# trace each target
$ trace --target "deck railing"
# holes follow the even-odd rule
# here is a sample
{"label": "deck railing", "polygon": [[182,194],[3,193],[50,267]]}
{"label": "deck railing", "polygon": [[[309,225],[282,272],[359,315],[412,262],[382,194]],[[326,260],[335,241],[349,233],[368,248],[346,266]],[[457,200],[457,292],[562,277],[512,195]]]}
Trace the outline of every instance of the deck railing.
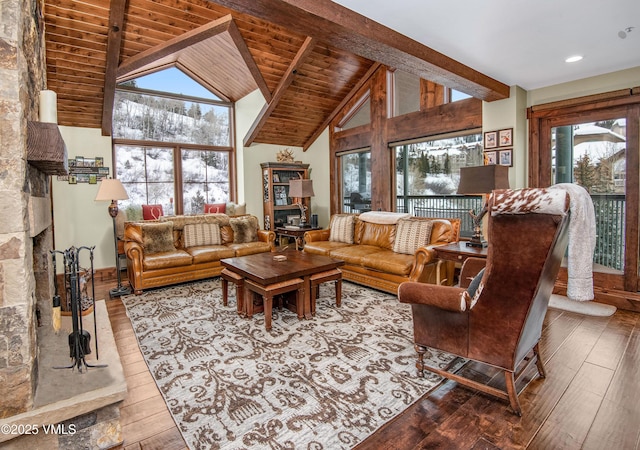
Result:
{"label": "deck railing", "polygon": [[[593,262],[617,270],[623,270],[624,264],[624,253],[625,231],[624,224],[625,196],[621,194],[592,194],[592,199],[595,211],[597,239]],[[397,198],[397,211],[408,212],[415,216],[426,217],[461,218],[461,237],[470,237],[473,233],[473,221],[468,211],[473,210],[478,213],[482,207],[482,197],[478,196],[443,195],[433,195],[429,196],[406,196]]]}
{"label": "deck railing", "polygon": [[596,231],[597,237],[594,255],[594,262],[613,269],[620,270],[624,270],[625,234],[625,195],[621,194],[592,194],[596,220]]}
{"label": "deck railing", "polygon": [[473,222],[472,218],[469,214],[470,209],[478,213],[482,207],[482,197],[478,196],[442,195],[433,195],[429,196],[406,196],[397,198],[397,211],[406,212],[419,217],[446,218],[461,218],[461,237],[471,237],[473,233]]}

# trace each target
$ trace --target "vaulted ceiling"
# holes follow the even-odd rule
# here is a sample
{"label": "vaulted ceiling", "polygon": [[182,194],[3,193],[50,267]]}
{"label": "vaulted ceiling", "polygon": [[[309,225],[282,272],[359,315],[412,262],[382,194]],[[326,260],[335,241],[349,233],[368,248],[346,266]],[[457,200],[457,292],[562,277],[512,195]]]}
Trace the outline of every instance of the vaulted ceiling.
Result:
{"label": "vaulted ceiling", "polygon": [[244,139],[246,145],[256,142],[282,145],[308,147],[323,130],[352,93],[359,89],[380,63],[409,72],[489,101],[509,97],[507,86],[404,36],[328,0],[110,0],[46,0],[44,9],[47,75],[47,87],[57,92],[59,125],[99,128],[107,135],[111,133],[111,116],[116,82],[132,78],[171,66],[178,67],[223,98],[234,101],[259,88],[267,103]]}

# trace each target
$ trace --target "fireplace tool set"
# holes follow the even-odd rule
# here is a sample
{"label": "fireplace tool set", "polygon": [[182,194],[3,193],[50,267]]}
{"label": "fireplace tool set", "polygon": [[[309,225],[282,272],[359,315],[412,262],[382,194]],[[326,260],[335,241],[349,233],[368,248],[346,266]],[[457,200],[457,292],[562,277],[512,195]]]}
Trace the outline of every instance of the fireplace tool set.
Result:
{"label": "fireplace tool set", "polygon": [[[71,247],[63,251],[51,251],[54,275],[54,280],[56,276],[56,258],[57,254],[63,255],[64,263],[64,279],[66,295],[66,303],[71,310],[72,331],[69,335],[68,340],[71,364],[67,366],[56,366],[55,369],[72,369],[77,368],[80,373],[87,368],[98,368],[107,367],[107,365],[92,365],[86,362],[85,356],[91,353],[90,343],[91,335],[83,326],[82,313],[83,309],[83,303],[90,302],[93,310],[96,359],[99,359],[98,352],[97,327],[95,305],[94,271],[93,258],[94,247],[83,246],[78,248]],[[79,264],[80,255],[84,251],[89,251],[90,269],[83,272]],[[57,282],[54,281],[55,288],[53,300],[54,314],[54,329],[55,325],[56,308],[60,307],[61,300],[58,294]],[[91,282],[91,297],[88,296],[88,286]]]}

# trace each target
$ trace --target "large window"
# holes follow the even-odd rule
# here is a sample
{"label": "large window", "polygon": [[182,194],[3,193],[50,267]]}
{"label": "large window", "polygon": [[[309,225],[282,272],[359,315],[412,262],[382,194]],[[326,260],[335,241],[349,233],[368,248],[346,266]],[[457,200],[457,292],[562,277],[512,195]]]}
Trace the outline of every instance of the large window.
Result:
{"label": "large window", "polygon": [[459,182],[461,167],[483,165],[483,145],[481,132],[460,136],[435,138],[431,140],[403,144],[393,147],[396,164],[396,210],[410,213],[415,216],[428,217],[457,218],[462,219],[461,235],[469,237],[472,233],[473,223],[467,211],[480,208],[481,197],[473,196],[462,196],[456,194]]}
{"label": "large window", "polygon": [[114,121],[114,138],[149,141],[185,143],[218,146],[229,146],[231,138],[229,124],[230,106],[224,106],[185,98],[174,98],[148,94],[142,94],[135,90],[117,90],[115,98]]}
{"label": "large window", "polygon": [[116,169],[116,176],[123,184],[130,199],[119,202],[126,212],[129,219],[137,219],[141,217],[141,204],[162,204],[165,214],[169,214],[175,196],[174,183],[175,179],[174,162],[174,153],[172,148],[115,145]]}
{"label": "large window", "polygon": [[[128,200],[119,202],[130,220],[141,219],[141,204],[162,204],[165,215],[177,213],[190,214],[202,213],[205,203],[223,203],[229,200],[230,184],[229,152],[218,152],[210,150],[197,150],[178,147],[142,146],[115,144],[116,161],[116,177],[122,181],[129,196]],[[181,174],[180,192],[182,196],[177,195],[177,169]]]}
{"label": "large window", "polygon": [[189,150],[183,149],[181,153],[182,163],[182,186],[184,199],[190,199],[184,203],[184,214],[197,214],[203,211],[204,203],[223,203],[229,200],[229,153],[198,150]]}
{"label": "large window", "polygon": [[161,204],[165,214],[195,214],[203,212],[204,203],[217,203],[231,200],[231,184],[233,153],[232,124],[233,104],[221,100],[175,68],[143,77],[118,85],[115,98],[114,115],[114,147],[115,175],[123,182],[130,198],[122,203],[131,220],[141,217],[141,204]]}

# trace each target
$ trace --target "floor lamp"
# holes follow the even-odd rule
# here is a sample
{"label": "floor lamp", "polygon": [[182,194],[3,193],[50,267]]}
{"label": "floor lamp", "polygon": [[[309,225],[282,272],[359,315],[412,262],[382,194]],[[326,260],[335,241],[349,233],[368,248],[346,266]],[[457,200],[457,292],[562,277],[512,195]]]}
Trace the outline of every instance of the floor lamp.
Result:
{"label": "floor lamp", "polygon": [[128,286],[123,286],[121,279],[120,261],[118,251],[118,241],[116,223],[116,218],[118,214],[118,209],[117,200],[125,200],[129,198],[121,182],[116,179],[105,178],[101,181],[95,201],[112,201],[108,208],[108,214],[112,217],[116,264],[117,278],[117,287],[109,291],[111,298],[118,297],[132,293]]}
{"label": "floor lamp", "polygon": [[[464,167],[460,168],[460,180],[457,193],[465,195],[482,195],[491,193],[494,189],[509,189],[509,180],[508,175],[509,167],[500,165],[484,165],[486,166]],[[482,228],[482,220],[487,211],[487,206],[483,199],[483,209],[476,215],[472,209],[469,213],[473,220],[474,233],[471,239],[466,245],[470,247],[485,248],[487,244],[483,237]]]}

